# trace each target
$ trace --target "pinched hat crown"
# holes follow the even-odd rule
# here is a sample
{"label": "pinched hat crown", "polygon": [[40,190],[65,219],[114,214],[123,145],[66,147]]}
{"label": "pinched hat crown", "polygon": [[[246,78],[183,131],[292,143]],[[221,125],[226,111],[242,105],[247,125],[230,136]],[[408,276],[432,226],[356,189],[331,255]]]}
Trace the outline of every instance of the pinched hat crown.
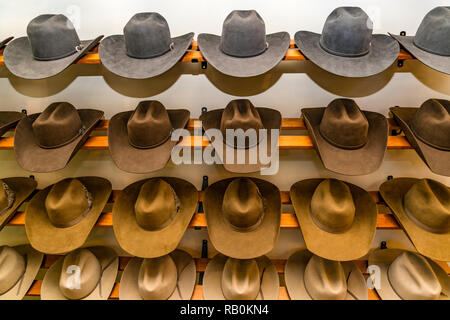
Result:
{"label": "pinched hat crown", "polygon": [[443,56],[450,56],[450,42],[449,38],[450,30],[450,7],[440,6],[442,7],[437,7],[428,12],[422,21],[418,29],[414,38],[414,44],[421,49],[431,53]]}
{"label": "pinched hat crown", "polygon": [[24,273],[26,268],[26,261],[24,257],[16,250],[8,246],[1,246],[0,249],[0,295],[1,295],[10,290],[20,279]]}
{"label": "pinched hat crown", "polygon": [[139,293],[144,300],[166,300],[172,295],[177,285],[177,269],[175,263],[169,254],[161,257],[148,259],[144,259],[139,270],[138,281],[138,289]]}
{"label": "pinched hat crown", "polygon": [[0,179],[0,216],[11,208],[15,200],[15,194],[14,192],[4,181]]}
{"label": "pinched hat crown", "polygon": [[240,259],[228,258],[223,269],[221,281],[222,293],[227,300],[254,300],[258,295],[260,288],[260,281],[258,264],[255,259],[242,260]]}

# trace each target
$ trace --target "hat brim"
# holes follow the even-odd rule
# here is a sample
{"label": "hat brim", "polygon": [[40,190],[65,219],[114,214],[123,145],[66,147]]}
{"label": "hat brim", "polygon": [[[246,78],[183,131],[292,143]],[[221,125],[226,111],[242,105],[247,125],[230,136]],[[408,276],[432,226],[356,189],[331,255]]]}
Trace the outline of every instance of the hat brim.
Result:
{"label": "hat brim", "polygon": [[[169,254],[176,266],[177,270],[177,285],[174,291],[168,299],[169,300],[190,300],[194,290],[196,279],[196,268],[195,263],[191,255],[184,251],[180,250],[175,250]],[[138,281],[140,268],[144,259],[135,257],[129,261],[123,272],[119,289],[119,300],[144,300],[140,294],[138,288]]]}
{"label": "hat brim", "polygon": [[[102,269],[101,280],[90,294],[81,300],[107,300],[114,286],[119,266],[119,258],[113,249],[105,247],[93,247],[89,248],[86,248],[94,254],[98,260]],[[60,257],[48,270],[45,275],[42,283],[41,292],[41,300],[70,300],[61,292],[59,284],[64,260],[64,257]]]}
{"label": "hat brim", "polygon": [[[222,291],[222,276],[224,267],[229,257],[219,253],[211,260],[209,262],[206,267],[203,280],[203,295],[205,300],[226,300],[226,299]],[[280,284],[279,283],[279,277],[276,269],[272,262],[265,256],[262,256],[255,259],[258,265],[260,284],[260,290],[255,300],[278,300]]]}
{"label": "hat brim", "polygon": [[216,182],[208,187],[205,192],[203,203],[205,215],[208,227],[208,233],[211,241],[216,250],[227,256],[238,259],[247,259],[256,258],[266,254],[272,250],[278,238],[280,229],[281,213],[281,199],[279,189],[271,183],[258,178],[250,178],[257,186],[264,201],[265,209],[264,215],[258,226],[248,231],[243,231],[233,228],[224,218],[222,210],[223,197],[228,186],[235,178],[231,178]]}
{"label": "hat brim", "polygon": [[[170,158],[172,150],[179,141],[172,141],[170,137],[166,142],[153,148],[136,148],[130,144],[128,136],[127,125],[129,119],[132,115],[134,111],[128,111],[114,115],[110,121],[108,129],[108,141],[110,154],[117,167],[124,171],[132,173],[146,173],[156,171],[165,167]],[[189,120],[190,113],[188,110],[181,109],[177,110],[167,110],[173,129],[180,129],[184,128]]]}
{"label": "hat brim", "polygon": [[326,108],[304,108],[302,112],[309,134],[325,168],[334,172],[347,175],[365,175],[373,172],[379,168],[383,160],[387,146],[388,134],[388,123],[386,118],[379,113],[367,111],[362,111],[367,119],[369,126],[367,139],[367,143],[362,147],[357,149],[342,149],[331,144],[323,138],[320,132],[320,125],[325,109]]}
{"label": "hat brim", "polygon": [[89,234],[97,221],[109,198],[112,188],[111,184],[107,179],[96,177],[76,177],[86,188],[91,194],[93,199],[91,209],[81,221],[72,226],[64,228],[60,228],[53,225],[48,216],[45,206],[45,200],[52,187],[50,186],[38,192],[29,202],[26,210],[25,219],[25,227],[28,238],[31,244],[36,250],[49,254],[63,254],[81,247],[85,242]]}
{"label": "hat brim", "polygon": [[[300,250],[291,255],[286,262],[285,271],[285,281],[289,296],[293,300],[314,300],[308,293],[305,286],[304,277],[305,270],[308,263],[313,254],[307,250]],[[353,261],[346,261],[341,263],[344,270],[347,281],[347,292],[345,300],[368,300],[368,291],[365,278]]]}
{"label": "hat brim", "polygon": [[387,35],[379,34],[374,34],[372,37],[370,51],[366,55],[357,57],[345,57],[331,54],[323,49],[319,42],[322,34],[305,31],[298,31],[294,37],[297,46],[304,55],[315,64],[321,68],[327,71],[340,76],[357,78],[375,75],[389,68],[398,57],[400,46],[396,41]]}
{"label": "hat brim", "polygon": [[1,111],[0,114],[0,137],[10,129],[14,127],[19,121],[25,117],[25,114],[21,112],[7,111]]}
{"label": "hat brim", "polygon": [[[375,289],[382,300],[403,300],[395,291],[391,285],[388,276],[388,270],[391,263],[401,254],[406,250],[394,249],[375,249],[370,254],[368,260],[368,266],[378,266],[380,270],[379,287],[375,287]],[[442,289],[440,300],[450,300],[450,278],[444,270],[435,262],[429,258],[425,257],[432,268],[441,285]]]}
{"label": "hat brim", "polygon": [[323,258],[338,261],[345,261],[356,260],[368,253],[375,235],[378,215],[377,206],[371,195],[363,189],[355,185],[345,182],[350,189],[353,199],[355,207],[355,214],[353,223],[347,231],[340,233],[331,233],[322,229],[315,223],[311,214],[310,206],[312,197],[317,187],[324,179],[308,179],[295,183],[290,190],[290,195],[297,219],[299,223],[306,246],[309,251]]}
{"label": "hat brim", "polygon": [[74,63],[94,47],[95,47],[102,37],[102,35],[93,40],[84,40],[80,42],[83,47],[81,50],[61,59],[42,61],[34,58],[28,37],[22,37],[15,39],[9,43],[4,52],[4,62],[9,71],[16,76],[26,79],[36,80],[37,79],[42,79],[54,76],[60,73]]}
{"label": "hat brim", "polygon": [[208,62],[216,69],[222,73],[230,76],[239,77],[249,77],[261,75],[272,69],[282,60],[286,53],[290,42],[290,35],[286,32],[280,32],[266,35],[266,40],[268,44],[268,48],[261,54],[253,57],[236,57],[228,55],[222,52],[220,48],[221,37],[217,35],[203,33],[198,35],[198,45],[202,54]]}
{"label": "hat brim", "polygon": [[116,35],[110,36],[101,41],[99,48],[99,54],[103,65],[111,72],[122,77],[136,79],[146,79],[160,75],[172,68],[183,56],[190,47],[194,34],[192,32],[184,35],[172,38],[173,45],[173,49],[162,55],[153,58],[143,59],[134,58],[127,55],[126,50],[124,35]]}
{"label": "hat brim", "polygon": [[450,176],[450,151],[441,150],[429,145],[417,138],[411,129],[411,124],[417,111],[419,110],[418,108],[396,107],[390,109],[396,121],[400,126],[404,133],[408,141],[416,151],[432,172],[441,175]]}
{"label": "hat brim", "polygon": [[132,255],[143,258],[150,258],[159,257],[168,254],[176,249],[196,210],[198,203],[198,192],[194,185],[182,179],[165,177],[160,178],[171,185],[180,202],[180,208],[176,215],[170,223],[162,229],[156,230],[146,230],[137,223],[134,207],[142,185],[150,179],[139,181],[128,186],[120,193],[114,205],[112,215],[113,227],[116,238],[122,249]]}
{"label": "hat brim", "polygon": [[26,268],[24,273],[17,283],[8,291],[0,296],[0,300],[22,300],[30,288],[34,281],[40,269],[44,256],[43,254],[35,250],[29,245],[22,245],[14,247],[21,255],[26,256]]}
{"label": "hat brim", "polygon": [[64,168],[70,160],[83,145],[99,120],[103,117],[104,112],[92,109],[78,109],[77,111],[85,130],[82,134],[71,142],[61,147],[55,148],[43,148],[38,145],[33,131],[32,124],[41,113],[33,114],[21,120],[17,125],[14,137],[14,149],[17,161],[23,169],[34,172],[49,172],[59,170]]}
{"label": "hat brim", "polygon": [[8,42],[9,42],[15,37],[10,36],[12,37],[9,37],[5,39],[0,42],[0,50],[4,48]]}
{"label": "hat brim", "polygon": [[386,204],[391,208],[397,220],[406,232],[418,252],[425,256],[442,261],[450,261],[450,232],[444,233],[436,233],[430,232],[422,228],[412,221],[404,210],[403,201],[405,195],[408,191],[419,179],[411,178],[395,178],[385,182],[380,186],[379,191]]}

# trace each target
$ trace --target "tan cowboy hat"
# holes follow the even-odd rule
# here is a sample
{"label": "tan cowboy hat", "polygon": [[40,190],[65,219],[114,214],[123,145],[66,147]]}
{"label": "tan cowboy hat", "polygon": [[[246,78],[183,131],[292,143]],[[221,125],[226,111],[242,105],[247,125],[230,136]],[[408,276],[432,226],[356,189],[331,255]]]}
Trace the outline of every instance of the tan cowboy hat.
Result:
{"label": "tan cowboy hat", "polygon": [[123,272],[119,289],[119,299],[124,300],[190,300],[194,290],[196,279],[196,268],[195,263],[191,255],[184,251],[180,250],[175,250],[169,254],[156,258],[144,259],[136,257],[129,261]]}
{"label": "tan cowboy hat", "polygon": [[[242,173],[258,172],[261,168],[268,167],[270,164],[261,163],[259,156],[259,149],[263,144],[266,146],[267,156],[271,157],[271,133],[273,129],[280,130],[281,124],[281,115],[279,111],[270,108],[254,107],[250,100],[246,99],[233,100],[223,109],[214,110],[203,113],[200,117],[203,127],[208,135],[208,130],[213,129],[219,130],[222,135],[222,139],[212,139],[211,133],[209,138],[219,158],[222,162],[225,169],[231,172]],[[254,142],[249,138],[246,139],[245,145],[239,145],[239,133],[234,133],[238,138],[227,140],[227,130],[237,130],[241,129],[245,132],[250,129],[255,130]],[[267,130],[267,137],[261,136],[259,130]],[[239,154],[243,154],[243,164],[237,161]],[[227,160],[227,154],[234,154],[233,159]],[[275,141],[276,147],[278,147],[278,141]],[[253,153],[255,159],[251,158]]]}
{"label": "tan cowboy hat", "polygon": [[12,178],[6,178],[0,179],[0,231],[8,223],[22,203],[30,196],[35,189],[37,185],[36,181],[31,178],[17,177]]}
{"label": "tan cowboy hat", "polygon": [[167,254],[176,249],[196,210],[198,202],[198,191],[192,184],[182,179],[165,177],[158,177],[139,181],[128,186],[120,193],[114,205],[112,215],[114,232],[117,240],[123,250],[135,256],[145,258],[156,258]]}
{"label": "tan cowboy hat", "polygon": [[378,214],[376,203],[368,192],[355,185],[335,179],[307,179],[296,183],[291,187],[290,194],[291,200],[308,250],[323,258],[338,261],[346,261],[358,259],[368,253],[375,234]]}
{"label": "tan cowboy hat", "polygon": [[25,114],[21,112],[7,111],[0,111],[0,137],[13,127],[15,127],[18,122],[25,117]]}
{"label": "tan cowboy hat", "polygon": [[0,249],[0,300],[22,300],[30,288],[41,266],[44,255],[35,250],[28,245],[15,246],[17,247],[1,246]]}
{"label": "tan cowboy hat", "polygon": [[105,247],[92,247],[86,248],[78,249],[60,258],[49,268],[44,277],[41,289],[41,300],[107,300],[114,286],[119,266],[119,258],[113,249]]}
{"label": "tan cowboy hat", "polygon": [[390,109],[394,118],[400,126],[405,134],[406,138],[433,173],[450,176],[450,101],[442,99],[429,99],[418,108],[395,107]]}
{"label": "tan cowboy hat", "polygon": [[25,170],[37,172],[47,172],[59,170],[65,167],[70,160],[82,146],[99,120],[103,117],[103,111],[91,109],[77,109],[69,103],[65,102],[57,102],[50,105],[41,113],[32,114],[21,120],[17,125],[14,137],[14,148],[17,160],[20,166]]}
{"label": "tan cowboy hat", "polygon": [[445,261],[450,261],[450,188],[436,181],[429,179],[401,178],[396,178],[385,182],[380,187],[380,193],[386,203],[392,210],[397,220],[406,232],[418,252],[430,258]]}
{"label": "tan cowboy hat", "polygon": [[377,280],[374,281],[375,288],[382,300],[450,300],[450,278],[444,269],[432,260],[421,255],[413,252],[397,249],[376,249],[369,254],[368,266],[377,266],[381,271],[374,274],[379,276],[379,287],[377,287]]}
{"label": "tan cowboy hat", "polygon": [[266,254],[272,250],[277,240],[280,229],[281,211],[281,199],[279,189],[271,183],[259,178],[232,178],[219,181],[209,186],[205,192],[203,203],[208,229],[208,233],[211,241],[217,251],[230,257],[238,259],[252,259]]}
{"label": "tan cowboy hat", "polygon": [[307,250],[300,250],[291,255],[288,259],[285,268],[285,277],[286,285],[289,295],[292,300],[368,300],[368,290],[364,276],[354,262],[350,261],[344,262],[334,261],[325,259],[313,254]]}
{"label": "tan cowboy hat", "polygon": [[40,191],[29,201],[25,216],[25,227],[28,238],[31,244],[36,250],[49,254],[62,254],[77,249],[83,245],[92,229],[97,221],[108,200],[112,189],[111,184],[107,179],[96,177],[80,177],[76,178],[67,178]]}
{"label": "tan cowboy hat", "polygon": [[279,277],[276,268],[266,256],[262,256],[255,259],[248,259],[244,260],[227,257],[221,254],[217,254],[208,264],[205,271],[203,282],[203,294],[205,300],[277,300],[279,295]]}

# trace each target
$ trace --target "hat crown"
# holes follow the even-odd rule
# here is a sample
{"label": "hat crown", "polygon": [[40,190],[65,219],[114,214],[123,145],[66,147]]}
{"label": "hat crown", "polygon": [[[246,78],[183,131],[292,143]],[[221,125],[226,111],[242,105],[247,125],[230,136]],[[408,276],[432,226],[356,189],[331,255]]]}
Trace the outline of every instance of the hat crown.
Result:
{"label": "hat crown", "polygon": [[40,15],[30,21],[27,27],[27,33],[33,55],[36,60],[56,60],[73,54],[79,50],[81,43],[76,31],[71,21],[65,16],[61,14],[56,15],[50,14],[43,14],[45,15]]}
{"label": "hat crown", "polygon": [[449,39],[450,29],[450,7],[439,6],[429,11],[423,19],[417,31],[413,41],[416,46],[428,52],[439,55],[446,56],[450,56],[450,43]]}
{"label": "hat crown", "polygon": [[319,128],[321,136],[330,143],[338,148],[349,149],[357,149],[365,145],[368,140],[369,124],[367,119],[363,112],[359,108],[355,101],[351,99],[334,99],[325,109]]}
{"label": "hat crown", "polygon": [[151,12],[149,13],[139,13],[134,15],[129,21],[124,28],[124,36],[127,55],[134,58],[138,58],[142,59],[156,57],[168,52],[171,48],[172,41],[168,24],[164,17],[157,13]]}
{"label": "hat crown", "polygon": [[320,38],[320,44],[323,49],[332,54],[347,57],[353,57],[365,55],[369,52],[372,38],[373,24],[368,15],[359,7],[338,7],[328,17],[324,25],[321,37]]}
{"label": "hat crown", "polygon": [[148,259],[144,259],[139,270],[138,283],[138,291],[142,298],[146,300],[166,300],[172,295],[177,285],[178,278],[176,265],[170,255],[166,255],[161,257]]}
{"label": "hat crown", "polygon": [[13,190],[2,180],[0,178],[0,218],[3,213],[9,209],[10,209],[14,202],[15,198],[15,194]]}
{"label": "hat crown", "polygon": [[220,49],[227,55],[239,57],[249,57],[258,55],[264,52],[267,48],[265,24],[260,15],[254,10],[234,10],[228,15],[223,24],[222,35],[220,45]]}
{"label": "hat crown", "polygon": [[314,222],[319,228],[331,233],[342,233],[348,230],[352,225],[355,218],[355,212],[356,210],[352,194],[348,185],[342,181],[334,179],[325,179],[317,186],[311,199],[310,209],[311,211],[311,216]]}
{"label": "hat crown", "polygon": [[439,281],[431,266],[423,256],[410,252],[403,252],[391,263],[388,269],[388,279],[395,292],[404,300],[435,300],[439,299],[442,289]]}
{"label": "hat crown", "polygon": [[155,147],[163,143],[169,139],[171,135],[173,127],[168,113],[164,106],[158,101],[151,100],[153,101],[144,101],[140,102],[128,121],[127,127],[129,143],[137,148],[150,148]]}
{"label": "hat crown", "polygon": [[0,249],[0,295],[1,295],[10,290],[19,280],[24,273],[26,268],[26,262],[24,257],[15,249],[8,246],[1,246]]}
{"label": "hat crown", "polygon": [[240,259],[228,258],[224,266],[221,282],[222,291],[224,296],[227,300],[252,300],[256,299],[260,289],[259,269],[256,260],[252,259],[244,260]]}

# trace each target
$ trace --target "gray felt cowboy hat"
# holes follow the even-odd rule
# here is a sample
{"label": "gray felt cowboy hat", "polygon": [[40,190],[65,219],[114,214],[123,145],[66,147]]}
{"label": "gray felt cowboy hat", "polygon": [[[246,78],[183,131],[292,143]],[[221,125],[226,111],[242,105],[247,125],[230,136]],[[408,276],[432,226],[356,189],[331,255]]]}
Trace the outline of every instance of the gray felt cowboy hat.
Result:
{"label": "gray felt cowboy hat", "polygon": [[56,15],[52,14],[37,15],[27,26],[27,37],[16,38],[8,44],[4,52],[4,58],[5,64],[10,72],[19,77],[27,79],[41,79],[53,76],[61,72],[77,61],[84,55],[95,47],[103,36],[100,36],[93,40],[80,40],[72,23],[67,17],[61,14]]}
{"label": "gray felt cowboy hat", "polygon": [[429,67],[438,71],[448,74],[450,74],[450,6],[445,7],[441,6],[433,9],[425,15],[414,37],[389,34],[394,38],[410,53],[416,58]]}
{"label": "gray felt cowboy hat", "polygon": [[0,50],[4,48],[7,44],[7,43],[11,41],[14,37],[9,37],[1,41],[0,42]]}
{"label": "gray felt cowboy hat", "polygon": [[235,10],[230,13],[224,21],[221,36],[212,34],[203,33],[198,35],[198,43],[200,51],[207,61],[216,69],[224,74],[236,77],[250,77],[260,75],[274,68],[284,57],[289,46],[290,40],[290,35],[286,32],[280,32],[266,35],[265,23],[259,14],[254,10]]}
{"label": "gray felt cowboy hat", "polygon": [[0,137],[12,128],[14,128],[19,121],[25,117],[25,114],[21,112],[7,111],[0,111]]}
{"label": "gray felt cowboy hat", "polygon": [[169,27],[167,21],[159,13],[138,13],[131,18],[124,28],[124,35],[113,35],[105,38],[99,45],[99,54],[103,65],[110,71],[122,77],[137,79],[143,79],[157,76],[167,71],[175,65],[182,57],[190,46],[194,35],[192,32],[177,37],[171,38]]}
{"label": "gray felt cowboy hat", "polygon": [[298,31],[294,38],[297,46],[303,54],[315,64],[325,70],[337,75],[347,77],[365,77],[377,74],[385,70],[392,65],[398,56],[399,50],[399,44],[387,35],[379,34],[372,34],[373,28],[372,22],[367,14],[360,7],[338,7],[328,17],[323,28],[322,34],[306,31]]}

